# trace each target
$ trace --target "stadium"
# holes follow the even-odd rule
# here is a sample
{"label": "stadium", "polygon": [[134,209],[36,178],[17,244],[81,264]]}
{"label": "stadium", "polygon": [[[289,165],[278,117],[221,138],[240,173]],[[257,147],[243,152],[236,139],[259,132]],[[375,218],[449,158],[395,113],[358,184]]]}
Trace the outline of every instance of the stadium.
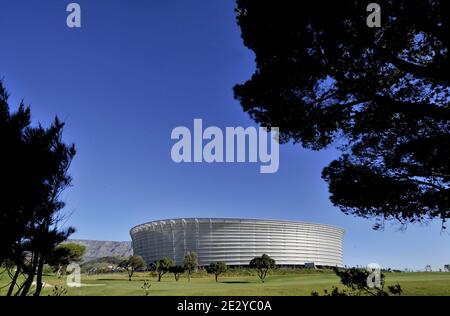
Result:
{"label": "stadium", "polygon": [[200,266],[205,266],[212,262],[223,261],[229,266],[246,266],[254,257],[267,254],[276,260],[277,266],[302,266],[306,265],[325,266],[343,266],[343,242],[344,230],[333,226],[303,222],[254,219],[203,218],[187,218],[183,219],[172,219],[153,221],[133,227],[130,231],[134,254],[142,256],[148,264],[164,257],[169,257],[181,265],[187,252],[193,251],[197,253]]}

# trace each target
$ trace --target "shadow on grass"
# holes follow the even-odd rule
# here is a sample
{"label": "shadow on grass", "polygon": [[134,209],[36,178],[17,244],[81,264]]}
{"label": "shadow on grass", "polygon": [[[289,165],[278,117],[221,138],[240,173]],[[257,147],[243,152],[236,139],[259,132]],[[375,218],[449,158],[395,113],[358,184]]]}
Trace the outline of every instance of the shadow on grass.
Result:
{"label": "shadow on grass", "polygon": [[252,282],[246,281],[221,281],[218,283],[234,284],[247,284]]}
{"label": "shadow on grass", "polygon": [[[132,279],[132,281],[127,280],[129,279],[111,278],[97,278],[94,280],[101,281],[124,281],[132,283],[130,282],[135,281],[141,281],[140,279]],[[141,280],[143,281],[145,280]]]}

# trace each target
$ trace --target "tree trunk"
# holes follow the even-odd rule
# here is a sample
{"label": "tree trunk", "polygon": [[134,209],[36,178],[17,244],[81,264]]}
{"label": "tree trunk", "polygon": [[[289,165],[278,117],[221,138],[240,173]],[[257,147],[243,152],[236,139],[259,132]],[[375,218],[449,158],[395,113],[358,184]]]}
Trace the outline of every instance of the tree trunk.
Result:
{"label": "tree trunk", "polygon": [[9,288],[7,294],[7,296],[11,296],[13,292],[15,286],[17,282],[18,276],[20,275],[20,271],[21,271],[19,266],[16,266],[16,271],[14,275]]}
{"label": "tree trunk", "polygon": [[35,269],[32,270],[24,282],[21,287],[15,294],[15,296],[19,296],[19,295],[23,297],[27,296],[32,286],[33,281],[36,274]]}
{"label": "tree trunk", "polygon": [[56,274],[58,278],[58,280],[61,276],[62,265],[59,265],[58,267],[57,274]]}
{"label": "tree trunk", "polygon": [[36,292],[35,290],[34,296],[39,296],[42,290],[43,285],[42,278],[44,262],[44,256],[41,256],[41,257],[39,260],[38,268],[37,273],[37,277],[36,284],[37,282],[36,288]]}
{"label": "tree trunk", "polygon": [[134,272],[134,269],[132,268],[131,268],[127,269],[127,270],[129,278],[129,281],[132,281],[132,276]]}
{"label": "tree trunk", "polygon": [[218,275],[216,273],[215,277],[215,281],[218,282]]}
{"label": "tree trunk", "polygon": [[39,258],[37,253],[36,252],[33,256],[32,264],[30,269],[28,273],[28,276],[26,280],[22,286],[21,289],[18,290],[15,295],[18,296],[27,296],[30,290],[35,276],[36,276],[36,272]]}

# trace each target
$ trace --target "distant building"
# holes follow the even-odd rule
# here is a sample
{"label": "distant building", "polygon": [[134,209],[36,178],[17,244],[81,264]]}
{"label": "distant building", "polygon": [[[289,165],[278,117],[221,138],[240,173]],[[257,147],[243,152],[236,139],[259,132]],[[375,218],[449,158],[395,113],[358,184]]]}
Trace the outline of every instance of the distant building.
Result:
{"label": "distant building", "polygon": [[190,251],[195,251],[198,255],[200,266],[205,266],[214,261],[222,261],[231,266],[246,266],[254,257],[267,254],[276,260],[278,266],[304,266],[305,264],[317,266],[343,266],[343,242],[344,230],[333,226],[303,222],[272,220],[249,219],[207,218],[187,218],[185,219],[169,219],[149,222],[132,228],[130,232],[134,254],[142,256],[148,264],[163,257],[168,257],[175,260],[177,264],[182,264],[185,254]]}

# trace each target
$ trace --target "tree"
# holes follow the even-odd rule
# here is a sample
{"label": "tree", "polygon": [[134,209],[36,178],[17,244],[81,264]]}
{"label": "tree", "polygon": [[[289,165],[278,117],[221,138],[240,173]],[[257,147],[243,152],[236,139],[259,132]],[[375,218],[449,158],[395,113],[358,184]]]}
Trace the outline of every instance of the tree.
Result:
{"label": "tree", "polygon": [[216,275],[215,276],[216,283],[217,281],[218,283],[218,276],[223,273],[227,271],[227,266],[225,262],[212,262],[206,268],[207,273]]}
{"label": "tree", "polygon": [[137,270],[145,268],[146,264],[144,260],[141,256],[130,256],[130,257],[126,259],[119,263],[119,267],[125,269],[128,273],[129,281],[131,281],[134,273]]}
{"label": "tree", "polygon": [[66,243],[58,246],[51,251],[48,257],[47,262],[53,269],[57,273],[58,277],[61,273],[62,269],[68,265],[72,262],[80,263],[82,260],[86,250],[86,246],[74,243]]}
{"label": "tree", "polygon": [[310,1],[299,9],[294,2],[238,0],[236,12],[244,44],[256,54],[256,71],[249,81],[234,87],[235,97],[239,100],[244,110],[258,123],[268,128],[279,127],[281,142],[293,141],[313,150],[320,150],[335,145],[342,151],[342,156],[323,169],[323,177],[328,183],[332,203],[345,213],[379,220],[374,228],[382,228],[386,220],[397,220],[404,224],[438,218],[442,220],[444,229],[446,219],[450,217],[450,110],[450,64],[449,60],[450,16],[450,2],[445,0],[380,0],[382,15],[381,28],[371,28],[366,25],[366,1]]}
{"label": "tree", "polygon": [[154,268],[155,270],[158,274],[158,282],[160,282],[163,275],[169,272],[170,268],[174,266],[175,265],[175,261],[167,257],[164,257],[164,258],[157,260],[154,263]]}
{"label": "tree", "polygon": [[444,264],[444,270],[448,271],[449,273],[450,271],[450,264],[446,264],[445,266]]}
{"label": "tree", "polygon": [[[0,221],[0,265],[11,258],[15,241],[25,234],[25,227],[24,220],[21,216],[26,205],[32,203],[31,186],[38,183],[38,180],[33,180],[24,169],[26,165],[24,155],[26,152],[26,146],[24,140],[24,133],[31,123],[30,110],[22,102],[19,107],[16,113],[10,113],[8,101],[9,95],[0,80],[0,146],[1,150],[0,161],[1,172],[0,187],[2,200]],[[18,192],[22,194],[21,198]],[[23,182],[22,186],[19,182]]]}
{"label": "tree", "polygon": [[31,213],[31,219],[27,226],[27,231],[29,235],[25,237],[21,244],[17,244],[19,250],[17,263],[23,263],[22,259],[23,253],[31,253],[31,260],[20,268],[28,274],[20,295],[26,296],[30,290],[35,276],[36,278],[36,287],[34,295],[39,297],[43,284],[42,279],[44,263],[52,250],[59,244],[64,241],[75,232],[75,228],[60,229],[59,224],[63,219],[61,212],[65,205],[60,199],[61,193],[71,185],[72,179],[67,173],[75,153],[74,145],[68,146],[62,142],[62,133],[64,125],[57,117],[48,130],[41,126],[29,130],[25,138],[32,148],[34,161],[32,169],[43,175],[41,186],[35,189],[39,197]]}
{"label": "tree", "polygon": [[192,273],[196,271],[198,267],[198,258],[196,253],[194,252],[187,252],[184,259],[184,267],[188,274],[188,280],[190,283]]}
{"label": "tree", "polygon": [[267,274],[270,269],[274,269],[276,267],[276,263],[274,259],[272,259],[269,255],[265,254],[264,254],[260,257],[256,257],[250,261],[250,264],[249,264],[251,268],[257,269],[259,278],[263,284]]}
{"label": "tree", "polygon": [[[344,269],[335,268],[334,270],[335,274],[339,277],[341,282],[347,289],[341,290],[334,286],[331,291],[324,290],[324,296],[358,296],[362,295],[375,296],[383,296],[396,295],[400,296],[402,292],[401,285],[397,284],[389,286],[387,291],[384,290],[385,280],[385,276],[382,272],[380,275],[379,286],[370,287],[367,280],[370,276],[371,272],[365,269],[356,268]],[[318,292],[314,291],[310,294],[314,296],[319,296]]]}
{"label": "tree", "polygon": [[176,281],[177,282],[178,282],[181,274],[185,272],[185,268],[184,266],[174,265],[169,268],[169,272],[173,274]]}
{"label": "tree", "polygon": [[[2,176],[0,180],[0,191],[2,195],[0,210],[0,261],[11,260],[17,266],[9,286],[7,295],[26,296],[30,294],[33,281],[36,280],[35,296],[41,295],[43,267],[50,252],[59,244],[64,241],[75,231],[73,227],[62,229],[59,225],[63,218],[62,211],[65,205],[60,199],[61,193],[71,185],[72,179],[67,173],[72,160],[76,153],[74,145],[67,145],[62,140],[64,124],[57,117],[48,129],[39,124],[35,127],[31,127],[30,109],[21,103],[16,113],[9,113],[8,94],[0,81],[0,146],[2,153],[0,160],[0,172]],[[22,284],[18,284],[19,280],[24,280]]]}

